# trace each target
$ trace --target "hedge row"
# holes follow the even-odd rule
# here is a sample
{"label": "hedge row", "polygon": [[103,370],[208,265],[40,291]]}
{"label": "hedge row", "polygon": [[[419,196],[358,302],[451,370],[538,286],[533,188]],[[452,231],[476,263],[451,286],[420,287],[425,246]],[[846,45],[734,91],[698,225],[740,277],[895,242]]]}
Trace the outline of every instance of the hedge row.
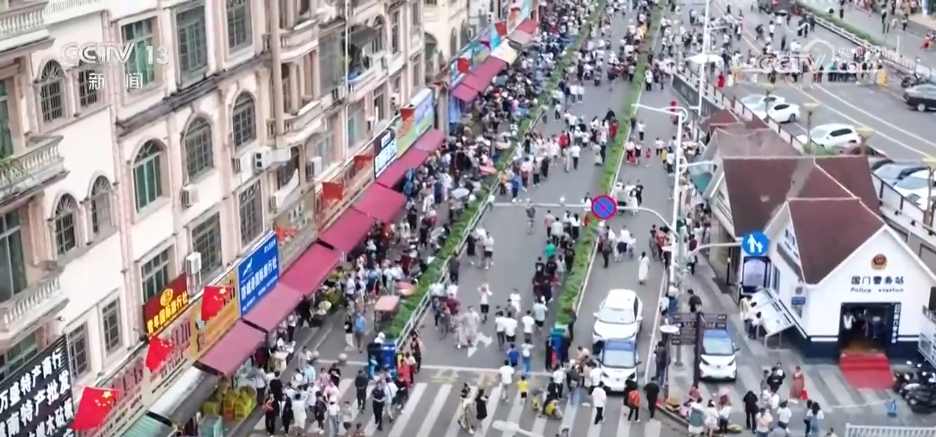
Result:
{"label": "hedge row", "polygon": [[[451,233],[445,244],[428,268],[420,277],[419,283],[413,295],[403,301],[396,315],[388,328],[382,331],[388,338],[398,339],[409,320],[417,315],[420,303],[427,293],[430,285],[443,280],[447,272],[447,264],[451,258],[458,256],[459,244],[465,240],[468,232],[472,231],[472,224],[479,215],[483,213],[484,202],[495,189],[498,178],[488,178],[474,201],[469,204],[461,218],[451,228]],[[550,107],[549,97],[558,86],[568,65],[576,59],[576,54],[593,26],[605,9],[606,0],[601,0],[593,13],[582,27],[577,38],[566,50],[565,56],[561,58],[547,85],[526,116],[519,125],[517,138],[521,140],[532,130],[541,114]],[[499,174],[505,170],[520,143],[516,140],[509,148],[501,153],[496,167]]]}
{"label": "hedge row", "polygon": [[847,21],[839,19],[836,14],[829,14],[827,8],[826,10],[799,2],[798,6],[810,12],[816,16],[844,29],[850,33],[878,47],[887,47],[887,45],[877,37],[870,34],[865,31],[850,24]]}
{"label": "hedge row", "polygon": [[[562,291],[559,296],[559,309],[556,320],[556,328],[564,329],[569,324],[571,314],[575,312],[578,300],[586,285],[586,278],[593,253],[597,244],[598,230],[598,220],[592,220],[584,231],[576,245],[575,251],[576,255],[573,266],[569,271]],[[620,124],[619,134],[615,139],[607,154],[601,182],[601,193],[610,193],[616,183],[615,176],[624,151],[624,145],[629,135],[630,126],[629,121],[635,114],[637,109],[634,105],[638,102],[644,86],[644,73],[647,67],[646,56],[642,55],[639,60],[635,73],[637,78],[630,85],[622,107],[617,113]],[[662,8],[657,10],[651,15],[650,24],[644,45],[652,52],[655,43],[654,39],[658,31],[663,12]]]}

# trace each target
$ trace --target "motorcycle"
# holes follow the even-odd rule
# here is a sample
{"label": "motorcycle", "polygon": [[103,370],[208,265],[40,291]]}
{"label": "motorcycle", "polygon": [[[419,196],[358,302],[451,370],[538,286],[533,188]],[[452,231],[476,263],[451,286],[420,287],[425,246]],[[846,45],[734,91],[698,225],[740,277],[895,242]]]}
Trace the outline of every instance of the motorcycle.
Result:
{"label": "motorcycle", "polygon": [[936,411],[936,376],[921,384],[914,389],[907,391],[906,400],[912,412],[916,414],[930,414]]}
{"label": "motorcycle", "polygon": [[904,76],[901,80],[901,87],[905,89],[915,86],[923,84],[931,83],[930,79],[918,73],[913,73],[912,75]]}
{"label": "motorcycle", "polygon": [[912,383],[918,383],[921,378],[921,373],[925,375],[927,373],[922,370],[922,363],[917,363],[915,364],[911,361],[907,361],[908,370],[897,371],[893,372],[893,378],[894,382],[891,389],[900,394],[905,386]]}

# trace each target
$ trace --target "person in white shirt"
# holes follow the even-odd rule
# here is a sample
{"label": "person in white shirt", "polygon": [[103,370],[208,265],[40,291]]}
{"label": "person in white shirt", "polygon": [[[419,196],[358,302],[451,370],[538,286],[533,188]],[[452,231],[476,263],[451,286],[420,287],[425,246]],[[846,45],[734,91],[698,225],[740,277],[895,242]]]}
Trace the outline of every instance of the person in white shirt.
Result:
{"label": "person in white shirt", "polygon": [[597,385],[593,389],[591,395],[593,404],[595,408],[596,414],[594,421],[594,424],[598,424],[604,421],[604,410],[607,399],[607,394],[604,388],[604,384],[599,381]]}
{"label": "person in white shirt", "polygon": [[511,293],[508,300],[510,305],[513,310],[515,316],[520,314],[521,308],[521,297],[518,290],[514,288]]}
{"label": "person in white shirt", "polygon": [[515,372],[514,368],[510,366],[509,360],[505,360],[503,365],[498,371],[500,377],[501,393],[501,397],[502,401],[507,401],[507,392],[510,387],[512,383],[512,378]]}
{"label": "person in white shirt", "polygon": [[483,252],[483,265],[486,270],[490,268],[493,264],[492,260],[494,248],[494,239],[492,235],[488,235],[482,240]]}
{"label": "person in white shirt", "polygon": [[479,288],[480,300],[480,304],[481,324],[485,323],[488,319],[488,315],[490,308],[489,299],[492,295],[488,283],[483,283]]}
{"label": "person in white shirt", "polygon": [[558,364],[556,368],[553,372],[551,376],[553,382],[557,384],[559,388],[558,393],[561,398],[562,396],[562,390],[565,384],[564,384],[566,376],[565,369]]}
{"label": "person in white shirt", "polygon": [[525,315],[521,318],[521,322],[523,326],[523,331],[525,335],[525,341],[532,341],[534,334],[535,321],[532,315],[532,311],[528,310]]}
{"label": "person in white shirt", "polygon": [[792,417],[792,412],[788,405],[787,401],[779,402],[779,406],[777,410],[777,421],[778,426],[784,429],[788,429],[790,421]]}
{"label": "person in white shirt", "polygon": [[516,344],[516,331],[518,324],[517,320],[509,317],[504,317],[503,319],[506,344]]}
{"label": "person in white shirt", "polygon": [[506,345],[506,337],[505,333],[506,327],[506,319],[502,311],[497,311],[495,314],[495,331],[497,339],[498,345],[502,350]]}
{"label": "person in white shirt", "polygon": [[572,160],[572,169],[576,169],[578,168],[581,152],[581,147],[577,144],[573,144],[570,148],[569,152]]}

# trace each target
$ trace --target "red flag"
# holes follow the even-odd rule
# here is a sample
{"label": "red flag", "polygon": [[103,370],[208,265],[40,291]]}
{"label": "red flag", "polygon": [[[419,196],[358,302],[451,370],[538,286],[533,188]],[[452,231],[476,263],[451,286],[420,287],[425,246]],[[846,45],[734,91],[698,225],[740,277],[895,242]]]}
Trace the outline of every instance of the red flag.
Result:
{"label": "red flag", "polygon": [[99,428],[104,422],[116,403],[120,393],[118,390],[103,388],[88,387],[84,389],[74,420],[71,426],[73,430],[81,432]]}
{"label": "red flag", "polygon": [[204,289],[201,311],[201,317],[203,321],[207,321],[216,316],[223,308],[226,302],[227,287],[217,286],[206,286]]}
{"label": "red flag", "polygon": [[146,357],[145,360],[145,366],[152,372],[157,372],[165,360],[172,352],[172,345],[170,341],[161,339],[157,336],[155,336],[150,339]]}
{"label": "red flag", "polygon": [[495,28],[498,35],[502,37],[507,36],[507,25],[505,21],[500,21],[496,23],[495,24]]}
{"label": "red flag", "polygon": [[466,74],[470,72],[471,68],[471,60],[467,58],[458,58],[456,61],[456,68],[458,72]]}
{"label": "red flag", "polygon": [[400,108],[400,115],[401,119],[405,122],[412,121],[413,118],[415,114],[415,109],[412,107],[402,107],[404,108]]}

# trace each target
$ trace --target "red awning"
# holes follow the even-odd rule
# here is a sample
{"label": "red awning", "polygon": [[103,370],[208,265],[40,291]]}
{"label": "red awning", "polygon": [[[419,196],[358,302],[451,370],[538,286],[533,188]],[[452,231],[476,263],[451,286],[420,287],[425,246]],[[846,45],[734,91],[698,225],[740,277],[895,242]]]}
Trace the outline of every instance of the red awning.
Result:
{"label": "red awning", "polygon": [[488,86],[490,84],[491,80],[484,81],[483,79],[473,74],[468,74],[462,80],[461,84],[468,86],[480,92],[484,92]]}
{"label": "red awning", "polygon": [[401,181],[408,170],[419,166],[429,157],[430,152],[420,148],[414,147],[410,147],[403,155],[394,162],[385,170],[381,174],[377,179],[376,182],[381,185],[392,189]]}
{"label": "red awning", "polygon": [[370,231],[375,222],[374,220],[363,213],[353,208],[348,208],[342,213],[328,229],[319,237],[319,241],[326,244],[339,251],[347,253],[353,251],[356,247]]}
{"label": "red awning", "polygon": [[251,326],[267,333],[271,332],[293,312],[302,299],[300,292],[280,282],[279,282],[272,291],[257,304],[244,316],[242,320]]}
{"label": "red awning", "polygon": [[402,194],[378,184],[374,184],[367,189],[355,203],[354,207],[369,216],[381,223],[393,223],[406,204],[406,197]]}
{"label": "red awning", "polygon": [[445,140],[445,136],[440,130],[434,129],[428,129],[416,142],[414,147],[433,153],[438,150]]}
{"label": "red awning", "polygon": [[516,30],[519,30],[530,35],[534,35],[537,31],[538,23],[537,21],[531,18],[526,19],[517,26]]}
{"label": "red awning", "polygon": [[341,261],[341,254],[321,244],[314,244],[306,249],[287,271],[281,277],[276,287],[283,286],[291,288],[301,295],[308,296],[317,291],[328,275]]}
{"label": "red awning", "polygon": [[518,30],[513,31],[508,37],[508,38],[521,46],[526,46],[532,41],[533,37],[531,34]]}
{"label": "red awning", "polygon": [[507,67],[507,63],[501,59],[491,56],[489,56],[486,60],[482,62],[480,66],[472,72],[472,74],[483,80],[485,84],[491,83],[496,76]]}
{"label": "red awning", "polygon": [[463,83],[459,83],[451,92],[451,95],[465,103],[470,103],[474,101],[478,96],[480,94],[479,91]]}
{"label": "red awning", "polygon": [[227,333],[202,356],[198,363],[223,376],[232,376],[246,359],[264,342],[267,334],[239,320],[229,329]]}

